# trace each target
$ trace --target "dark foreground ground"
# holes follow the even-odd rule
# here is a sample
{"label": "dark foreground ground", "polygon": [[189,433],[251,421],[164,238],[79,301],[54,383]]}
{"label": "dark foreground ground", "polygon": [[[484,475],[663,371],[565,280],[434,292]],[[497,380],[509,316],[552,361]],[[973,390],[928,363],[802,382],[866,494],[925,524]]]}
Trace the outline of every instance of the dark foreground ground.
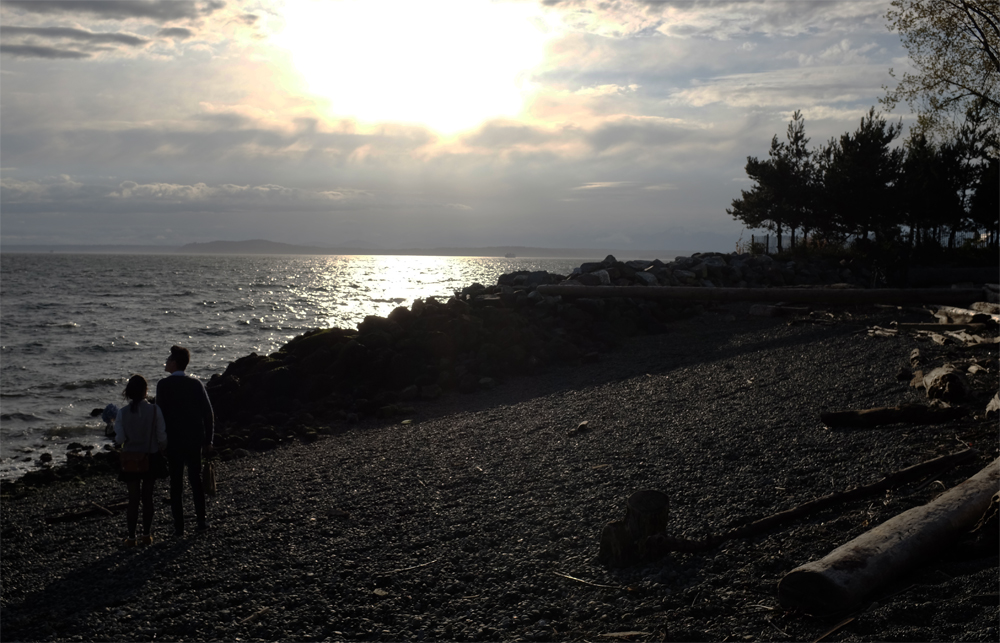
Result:
{"label": "dark foreground ground", "polygon": [[[998,557],[946,554],[900,578],[851,614],[824,620],[781,610],[775,586],[785,573],[976,473],[997,455],[997,427],[972,419],[943,426],[894,426],[864,430],[827,430],[819,420],[819,411],[892,405],[920,397],[895,376],[916,344],[908,337],[869,338],[865,328],[892,321],[929,321],[894,310],[839,309],[830,325],[747,316],[746,306],[734,306],[674,324],[665,335],[636,339],[600,361],[509,381],[494,391],[446,398],[420,407],[410,424],[356,426],[309,445],[299,444],[219,465],[219,494],[210,500],[211,531],[172,540],[168,506],[158,506],[152,547],[123,550],[124,512],[61,523],[45,520],[96,504],[113,505],[124,498],[124,486],[110,476],[54,485],[2,502],[2,640],[173,641],[250,640],[815,641],[844,621],[825,641],[998,641]],[[635,490],[651,487],[671,496],[671,534],[695,539],[848,488],[877,481],[884,474],[963,447],[967,442],[984,452],[979,461],[937,476],[935,482],[837,506],[750,540],[735,540],[705,554],[673,554],[645,565],[611,571],[595,562],[602,525],[623,516],[625,498]],[[569,434],[584,419],[589,430]],[[167,494],[161,481],[157,501]]]}

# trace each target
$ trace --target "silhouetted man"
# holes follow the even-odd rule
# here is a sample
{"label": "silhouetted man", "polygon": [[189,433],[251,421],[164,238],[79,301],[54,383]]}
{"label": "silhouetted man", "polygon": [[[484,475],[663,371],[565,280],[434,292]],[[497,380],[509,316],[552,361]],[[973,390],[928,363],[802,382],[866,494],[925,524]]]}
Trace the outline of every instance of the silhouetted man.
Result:
{"label": "silhouetted man", "polygon": [[167,437],[167,453],[170,476],[170,497],[175,530],[173,536],[182,536],[184,529],[183,500],[183,480],[184,466],[188,467],[188,477],[192,490],[197,522],[196,531],[201,532],[208,529],[205,497],[202,479],[202,455],[211,453],[214,431],[214,414],[206,389],[202,383],[184,372],[190,360],[190,350],[176,345],[171,347],[164,369],[172,375],[159,380],[156,389],[156,403],[160,407],[165,421]]}

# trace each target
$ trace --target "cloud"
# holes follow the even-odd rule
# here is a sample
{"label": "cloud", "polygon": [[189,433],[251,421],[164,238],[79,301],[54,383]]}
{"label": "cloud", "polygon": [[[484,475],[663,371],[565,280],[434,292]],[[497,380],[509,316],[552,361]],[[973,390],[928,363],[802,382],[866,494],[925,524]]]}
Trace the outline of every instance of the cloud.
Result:
{"label": "cloud", "polygon": [[715,103],[738,107],[750,107],[796,105],[800,108],[818,104],[853,102],[880,95],[882,85],[888,78],[887,70],[863,65],[840,65],[836,66],[793,68],[751,74],[737,74],[695,81],[690,88],[675,92],[674,98],[695,107],[702,107]]}
{"label": "cloud", "polygon": [[[107,50],[109,45],[134,48],[143,46],[151,42],[147,38],[125,33],[95,32],[80,28],[56,27],[29,27],[0,25],[0,34],[6,41],[0,48],[0,52],[20,58],[73,59],[82,59],[91,58],[93,54]],[[69,46],[82,46],[82,51]]]}
{"label": "cloud", "polygon": [[8,177],[0,180],[0,204],[36,203],[46,201],[70,199],[93,196],[106,192],[103,188],[89,187],[64,175],[34,181],[26,181]]}
{"label": "cloud", "polygon": [[194,35],[192,30],[185,28],[175,27],[161,29],[157,33],[157,35],[165,38],[172,38],[182,40],[189,39]]}
{"label": "cloud", "polygon": [[[881,96],[887,69],[907,60],[896,35],[887,33],[880,15],[886,2],[836,0],[771,2],[573,0],[546,3],[537,22],[548,39],[545,60],[524,75],[524,108],[447,137],[418,122],[403,125],[337,109],[337,95],[362,85],[343,84],[326,95],[309,86],[277,39],[284,17],[282,2],[235,0],[227,2],[58,2],[10,0],[0,4],[3,62],[2,148],[5,166],[0,185],[4,240],[27,234],[119,239],[132,233],[151,240],[170,227],[192,240],[263,237],[299,242],[355,237],[389,245],[496,245],[501,243],[588,247],[598,239],[644,246],[672,224],[721,231],[734,224],[724,211],[745,183],[743,165],[748,155],[765,155],[772,134],[783,136],[792,109],[803,110],[813,142],[854,129],[861,114]],[[471,93],[475,86],[456,73],[435,84],[414,71],[413,94],[437,95],[444,84]],[[332,73],[358,57],[332,58],[322,37],[303,53]],[[391,61],[404,59],[409,51],[393,40],[378,52]],[[411,95],[375,74],[388,89],[386,100],[410,101]],[[86,64],[53,64],[37,59],[89,59]],[[384,6],[387,21],[400,16]]]}
{"label": "cloud", "polygon": [[346,196],[345,192],[329,190],[319,192],[268,184],[255,186],[227,184],[211,186],[201,183],[186,185],[159,183],[140,184],[134,181],[125,181],[107,195],[108,199],[141,201],[147,203],[168,203],[178,205],[202,203],[212,201],[228,203],[232,207],[238,204],[280,202],[286,204],[295,203],[309,206],[343,200]]}
{"label": "cloud", "polygon": [[166,21],[201,17],[222,8],[226,4],[220,1],[198,2],[187,0],[5,0],[4,7],[11,9],[18,9],[24,12],[39,14],[78,14],[89,15],[104,19],[121,20],[136,18],[151,18]]}
{"label": "cloud", "polygon": [[576,190],[584,190],[605,189],[622,187],[632,185],[632,182],[622,181],[615,182],[589,182],[571,189]]}
{"label": "cloud", "polygon": [[640,86],[636,84],[632,84],[625,86],[614,84],[606,84],[602,85],[581,88],[573,92],[574,95],[592,97],[627,94],[638,90]]}
{"label": "cloud", "polygon": [[14,36],[36,36],[48,39],[64,39],[96,44],[122,44],[133,47],[147,44],[149,40],[135,35],[120,33],[98,33],[76,28],[54,27],[36,27],[0,26],[0,35],[9,37]]}
{"label": "cloud", "polygon": [[688,0],[642,0],[635,2],[599,0],[543,0],[566,29],[611,38],[625,39],[648,38],[659,34],[679,38],[722,40],[744,38],[755,35],[790,37],[842,29],[852,30],[875,25],[883,29],[884,4],[866,0],[796,1],[776,2],[772,0],[738,0],[695,2]]}
{"label": "cloud", "polygon": [[34,45],[14,45],[2,44],[0,47],[0,53],[6,54],[21,58],[71,59],[83,59],[91,57],[92,54],[75,50],[61,49],[50,47]]}
{"label": "cloud", "polygon": [[96,182],[87,183],[64,175],[39,181],[23,180],[8,177],[0,180],[0,203],[7,212],[41,212],[57,210],[71,205],[78,210],[96,212],[116,211],[139,212],[173,211],[180,212],[196,212],[208,210],[221,212],[270,210],[279,207],[287,211],[306,211],[327,210],[341,202],[370,196],[369,192],[356,189],[311,190],[271,184],[251,185],[222,184],[210,185],[201,182],[192,184],[158,183],[141,183],[129,180],[123,181],[114,186]]}

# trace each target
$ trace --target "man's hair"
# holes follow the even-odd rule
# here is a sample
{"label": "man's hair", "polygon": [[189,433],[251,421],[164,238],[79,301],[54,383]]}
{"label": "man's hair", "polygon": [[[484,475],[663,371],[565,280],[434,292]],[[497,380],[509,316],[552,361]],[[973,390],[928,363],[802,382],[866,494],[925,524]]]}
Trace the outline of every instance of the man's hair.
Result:
{"label": "man's hair", "polygon": [[170,348],[170,357],[180,369],[178,370],[185,370],[190,361],[190,352],[188,348],[175,345]]}

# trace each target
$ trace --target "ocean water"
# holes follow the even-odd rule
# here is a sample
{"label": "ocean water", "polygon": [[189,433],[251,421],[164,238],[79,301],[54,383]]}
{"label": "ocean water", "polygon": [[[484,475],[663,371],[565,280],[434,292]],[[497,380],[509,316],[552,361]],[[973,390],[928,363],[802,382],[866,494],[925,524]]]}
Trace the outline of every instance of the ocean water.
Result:
{"label": "ocean water", "polygon": [[50,453],[54,464],[65,460],[66,447],[73,442],[100,448],[109,443],[100,417],[90,417],[91,410],[112,403],[122,406],[121,392],[131,374],[145,376],[153,392],[171,345],[180,344],[193,351],[188,372],[206,381],[236,359],[254,352],[267,355],[306,330],[321,327],[353,328],[368,315],[384,316],[400,305],[409,306],[415,298],[447,298],[471,283],[494,284],[500,275],[518,270],[540,270],[568,274],[583,261],[602,258],[560,259],[395,256],[244,256],[15,254],[0,254],[0,478],[12,478],[37,467],[42,453]]}

